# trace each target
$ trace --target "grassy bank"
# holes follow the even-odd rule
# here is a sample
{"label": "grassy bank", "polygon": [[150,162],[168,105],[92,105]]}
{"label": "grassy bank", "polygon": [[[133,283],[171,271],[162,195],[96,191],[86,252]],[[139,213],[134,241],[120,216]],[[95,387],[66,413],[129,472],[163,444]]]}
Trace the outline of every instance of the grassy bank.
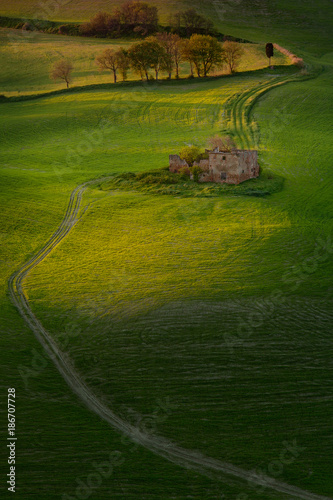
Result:
{"label": "grassy bank", "polygon": [[186,176],[169,172],[167,168],[160,169],[137,173],[124,173],[116,175],[109,181],[101,186],[101,190],[133,190],[153,194],[192,197],[217,197],[225,195],[244,196],[253,196],[260,197],[279,192],[283,187],[283,177],[277,175],[269,171],[262,172],[259,178],[249,180],[239,185],[234,185],[207,183],[199,183],[192,181]]}

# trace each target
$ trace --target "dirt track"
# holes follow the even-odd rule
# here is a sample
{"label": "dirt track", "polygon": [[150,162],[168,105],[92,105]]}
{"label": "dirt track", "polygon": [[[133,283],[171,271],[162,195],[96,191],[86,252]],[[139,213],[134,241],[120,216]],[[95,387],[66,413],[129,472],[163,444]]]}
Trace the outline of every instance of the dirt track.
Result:
{"label": "dirt track", "polygon": [[154,453],[165,458],[170,461],[186,468],[195,469],[199,472],[210,477],[212,471],[221,475],[220,479],[225,480],[229,477],[238,478],[254,485],[260,485],[295,498],[307,500],[333,500],[326,497],[313,494],[269,477],[257,477],[251,472],[228,463],[210,458],[196,452],[178,447],[166,439],[143,432],[117,416],[111,409],[104,405],[84,383],[76,372],[68,356],[59,349],[57,345],[30,308],[29,302],[24,292],[23,282],[27,275],[66,237],[77,222],[83,193],[88,186],[96,184],[108,179],[107,177],[101,179],[93,180],[79,186],[73,190],[65,215],[59,227],[39,252],[9,278],[9,291],[11,299],[21,315],[32,330],[36,337],[56,366],[60,373],[74,393],[83,401],[85,405],[113,427],[130,438],[134,442],[145,447]]}

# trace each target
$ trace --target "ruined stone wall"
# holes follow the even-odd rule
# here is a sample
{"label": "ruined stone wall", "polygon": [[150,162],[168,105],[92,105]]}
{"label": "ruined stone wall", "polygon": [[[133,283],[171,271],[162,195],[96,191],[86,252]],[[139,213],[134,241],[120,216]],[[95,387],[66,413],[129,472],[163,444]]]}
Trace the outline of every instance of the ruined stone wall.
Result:
{"label": "ruined stone wall", "polygon": [[187,162],[179,157],[179,155],[169,155],[169,171],[174,173],[178,173],[181,169],[185,167],[185,168],[189,169],[189,166]]}
{"label": "ruined stone wall", "polygon": [[254,178],[259,176],[258,153],[255,151],[247,150],[249,151],[241,151],[239,158],[239,183],[249,179]]}
{"label": "ruined stone wall", "polygon": [[210,182],[225,183],[231,183],[236,184],[239,182],[238,159],[236,153],[224,152],[219,153],[215,152],[209,155],[209,170],[212,181]]}
{"label": "ruined stone wall", "polygon": [[[209,172],[204,172],[200,175],[199,180],[199,182],[215,182],[211,173]],[[193,177],[191,174],[191,179],[193,179]]]}
{"label": "ruined stone wall", "polygon": [[[238,184],[246,180],[259,176],[258,153],[254,150],[236,150],[221,152],[215,150],[209,153],[209,160],[200,160],[200,162],[194,162],[193,166],[199,166],[203,171],[200,177],[200,182],[210,182],[234,184]],[[169,162],[170,165],[169,170],[176,173],[185,167],[190,174],[189,166],[186,161],[181,159],[178,155],[169,155]]]}
{"label": "ruined stone wall", "polygon": [[[207,159],[202,159],[198,162],[195,161],[193,164],[193,168],[195,166],[199,166],[202,170],[202,172],[199,178],[199,182],[213,182],[213,181],[209,172],[209,160]],[[190,178],[191,180],[195,180],[194,179],[192,172],[191,171]]]}
{"label": "ruined stone wall", "polygon": [[209,170],[209,160],[207,159],[202,159],[198,162],[195,161],[193,164],[193,166],[199,166],[203,171],[204,172],[208,172]]}
{"label": "ruined stone wall", "polygon": [[252,151],[234,150],[230,152],[217,152],[215,151],[209,154],[209,175],[202,177],[201,182],[212,182],[234,184],[239,184],[239,183],[259,175],[258,156],[257,151]]}

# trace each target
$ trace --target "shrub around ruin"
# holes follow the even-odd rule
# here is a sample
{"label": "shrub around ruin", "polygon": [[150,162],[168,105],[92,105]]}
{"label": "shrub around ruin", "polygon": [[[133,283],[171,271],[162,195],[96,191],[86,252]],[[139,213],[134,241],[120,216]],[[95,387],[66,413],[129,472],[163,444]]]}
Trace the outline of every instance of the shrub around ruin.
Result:
{"label": "shrub around ruin", "polygon": [[188,168],[186,167],[182,167],[179,171],[179,179],[187,181],[188,179],[189,181],[190,173],[190,172]]}
{"label": "shrub around ruin", "polygon": [[194,162],[198,158],[200,154],[200,149],[196,146],[192,145],[190,146],[186,146],[181,149],[179,155],[181,159],[185,160],[188,164],[190,166],[192,166]]}
{"label": "shrub around ruin", "polygon": [[202,174],[202,169],[197,165],[192,167],[191,168],[191,174],[192,172],[194,182],[199,182],[200,175]]}
{"label": "shrub around ruin", "polygon": [[214,136],[209,138],[208,143],[210,149],[214,149],[218,146],[220,151],[231,151],[231,150],[236,148],[236,144],[232,137],[228,136],[229,135],[223,136],[219,136],[218,134]]}
{"label": "shrub around ruin", "polygon": [[136,174],[136,180],[142,185],[147,185],[151,184],[156,185],[173,184],[177,184],[177,176],[164,169],[157,169],[159,170],[154,170],[142,172]]}

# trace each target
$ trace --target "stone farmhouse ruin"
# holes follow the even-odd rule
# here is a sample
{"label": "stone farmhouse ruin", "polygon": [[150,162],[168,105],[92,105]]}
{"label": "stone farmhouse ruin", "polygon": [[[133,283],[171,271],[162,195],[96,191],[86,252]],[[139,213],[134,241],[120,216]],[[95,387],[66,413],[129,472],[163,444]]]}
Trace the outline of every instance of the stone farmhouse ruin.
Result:
{"label": "stone farmhouse ruin", "polygon": [[[194,162],[193,166],[199,166],[202,172],[199,178],[199,182],[209,182],[233,184],[238,184],[252,178],[259,177],[258,152],[255,150],[243,150],[233,149],[230,151],[220,151],[218,147],[211,151],[207,149],[208,159],[203,159],[198,162]],[[189,176],[193,179],[188,163],[177,155],[169,155],[169,170],[176,173],[183,169],[188,170]]]}

